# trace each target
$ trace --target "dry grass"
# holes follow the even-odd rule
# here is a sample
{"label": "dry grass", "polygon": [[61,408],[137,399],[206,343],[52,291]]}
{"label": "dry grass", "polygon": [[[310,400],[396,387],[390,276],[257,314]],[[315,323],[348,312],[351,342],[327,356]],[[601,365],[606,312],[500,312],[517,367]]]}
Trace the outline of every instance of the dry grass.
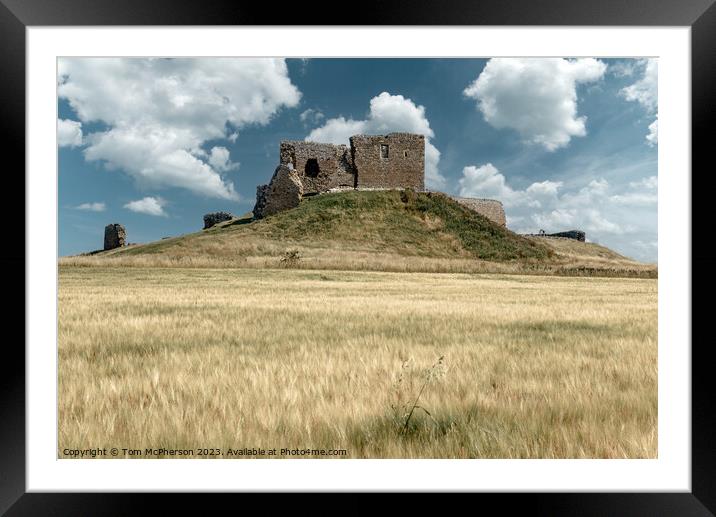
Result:
{"label": "dry grass", "polygon": [[555,257],[549,261],[522,260],[497,262],[470,258],[453,258],[407,255],[373,250],[366,245],[364,249],[352,249],[343,243],[309,243],[286,240],[275,242],[251,235],[234,238],[230,235],[223,239],[197,238],[159,253],[140,253],[142,246],[137,246],[138,253],[129,254],[113,251],[96,255],[60,257],[61,266],[91,267],[188,268],[279,268],[287,251],[298,250],[302,258],[291,267],[309,270],[334,270],[441,273],[498,273],[505,274],[657,278],[656,265],[636,262],[594,244],[573,241],[565,243],[566,239],[538,238],[540,242],[555,249]]}
{"label": "dry grass", "polygon": [[[347,449],[347,457],[414,458],[654,458],[657,453],[657,281],[644,279],[578,278],[528,276],[237,269],[161,269],[60,267],[59,314],[59,457],[65,448],[109,447],[128,448],[302,448]],[[427,384],[418,404],[431,412],[415,411],[406,430],[397,408],[412,402],[424,380],[425,370],[444,355],[444,373]]]}

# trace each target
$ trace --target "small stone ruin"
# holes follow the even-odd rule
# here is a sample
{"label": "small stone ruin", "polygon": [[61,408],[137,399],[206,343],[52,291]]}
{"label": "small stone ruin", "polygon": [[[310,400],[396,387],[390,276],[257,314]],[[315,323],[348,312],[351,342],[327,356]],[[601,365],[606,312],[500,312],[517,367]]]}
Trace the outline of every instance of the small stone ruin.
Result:
{"label": "small stone ruin", "polygon": [[497,200],[487,199],[469,198],[454,196],[449,196],[454,200],[463,206],[491,220],[497,224],[504,227],[506,226],[506,218],[504,209],[502,203]]}
{"label": "small stone ruin", "polygon": [[586,235],[584,231],[578,230],[574,230],[552,233],[547,233],[542,229],[536,234],[522,234],[526,236],[547,237],[556,237],[569,239],[576,240],[582,242],[586,242]]}
{"label": "small stone ruin", "polygon": [[276,169],[269,184],[257,187],[257,201],[253,210],[254,218],[259,219],[286,210],[297,207],[303,196],[303,185],[297,172],[289,165],[281,164]]}
{"label": "small stone ruin", "polygon": [[203,217],[204,225],[204,229],[208,229],[221,222],[227,221],[233,219],[234,217],[231,213],[225,212],[220,212],[207,213]]}
{"label": "small stone ruin", "polygon": [[268,194],[270,186],[266,184],[257,186],[256,197],[256,202],[252,212],[254,219],[260,219],[264,217],[264,209],[266,205],[268,198]]}
{"label": "small stone ruin", "polygon": [[567,231],[548,234],[548,236],[555,237],[559,237],[571,239],[576,240],[581,242],[585,242],[586,236],[585,231],[575,230],[570,230],[572,231]]}
{"label": "small stone ruin", "polygon": [[104,236],[104,250],[109,250],[125,246],[126,244],[126,231],[123,225],[115,223],[106,226]]}

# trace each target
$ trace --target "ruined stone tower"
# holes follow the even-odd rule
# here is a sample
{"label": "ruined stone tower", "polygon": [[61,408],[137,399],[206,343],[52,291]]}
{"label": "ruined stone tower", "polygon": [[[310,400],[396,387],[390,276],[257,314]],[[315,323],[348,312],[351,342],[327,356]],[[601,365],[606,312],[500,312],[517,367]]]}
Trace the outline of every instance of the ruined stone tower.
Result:
{"label": "ruined stone tower", "polygon": [[104,236],[104,250],[108,250],[118,248],[126,245],[126,231],[123,225],[115,223],[106,226]]}
{"label": "ruined stone tower", "polygon": [[357,135],[350,138],[354,168],[358,171],[356,179],[356,187],[365,189],[378,188],[411,188],[417,191],[424,191],[425,147],[425,139],[423,135],[407,133],[391,133],[384,136]]}

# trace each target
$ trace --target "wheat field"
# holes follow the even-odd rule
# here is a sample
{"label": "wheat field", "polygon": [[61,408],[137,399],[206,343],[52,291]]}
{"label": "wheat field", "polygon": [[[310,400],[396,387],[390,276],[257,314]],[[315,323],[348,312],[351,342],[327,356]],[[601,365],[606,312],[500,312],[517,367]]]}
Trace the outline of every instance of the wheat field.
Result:
{"label": "wheat field", "polygon": [[85,449],[118,449],[118,457],[168,457],[170,448],[185,457],[267,457],[260,450],[275,451],[274,457],[297,457],[297,451],[310,451],[310,457],[380,458],[654,458],[657,454],[657,283],[656,279],[565,277],[527,275],[316,271],[297,269],[255,269],[79,267],[62,265],[59,270],[58,339],[58,458],[76,457]]}

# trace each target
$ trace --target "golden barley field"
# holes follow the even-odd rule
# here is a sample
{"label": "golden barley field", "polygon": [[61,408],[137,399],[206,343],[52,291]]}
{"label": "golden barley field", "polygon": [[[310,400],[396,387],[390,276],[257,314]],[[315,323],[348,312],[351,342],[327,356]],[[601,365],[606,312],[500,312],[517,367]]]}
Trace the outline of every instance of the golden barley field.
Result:
{"label": "golden barley field", "polygon": [[[491,274],[397,273],[334,270],[93,267],[61,266],[59,272],[59,410],[58,457],[69,458],[88,448],[118,449],[118,457],[170,457],[162,448],[188,452],[185,457],[243,458],[248,457],[400,458],[654,458],[657,454],[657,279],[568,277]],[[254,450],[276,451],[267,456]]]}

